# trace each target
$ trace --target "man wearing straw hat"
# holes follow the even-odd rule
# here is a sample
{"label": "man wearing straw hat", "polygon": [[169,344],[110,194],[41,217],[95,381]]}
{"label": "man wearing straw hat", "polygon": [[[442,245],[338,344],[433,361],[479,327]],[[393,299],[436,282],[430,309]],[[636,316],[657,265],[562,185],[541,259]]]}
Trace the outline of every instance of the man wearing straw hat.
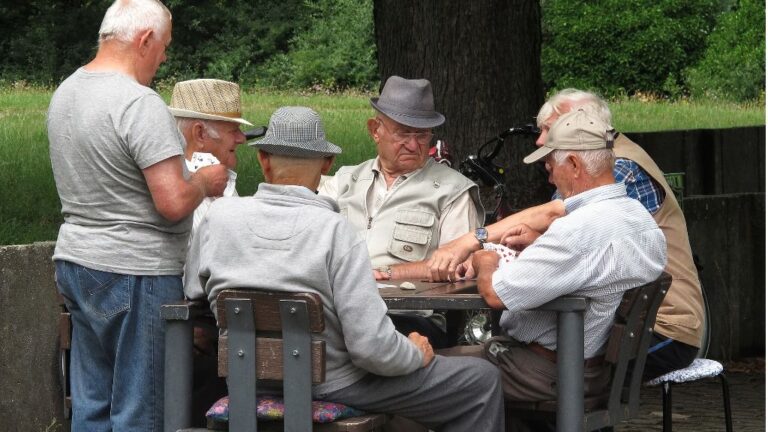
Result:
{"label": "man wearing straw hat", "polygon": [[[169,110],[175,116],[177,125],[186,140],[185,161],[188,170],[193,173],[205,166],[222,164],[227,168],[228,180],[223,196],[237,196],[236,185],[237,174],[235,170],[237,165],[236,147],[246,141],[246,137],[240,129],[241,125],[253,126],[250,122],[242,118],[240,87],[235,83],[214,79],[197,79],[177,83],[174,87]],[[192,230],[193,236],[203,216],[216,197],[208,197],[202,201],[194,212]]]}
{"label": "man wearing straw hat", "polygon": [[189,176],[183,162],[184,143],[162,98],[148,87],[163,60],[171,38],[171,13],[157,0],[116,0],[106,12],[99,31],[99,47],[94,59],[67,78],[54,93],[49,107],[47,121],[51,162],[64,217],[54,252],[57,285],[72,316],[73,328],[70,372],[73,403],[72,431],[160,431],[163,423],[163,387],[164,327],[159,314],[160,305],[183,299],[182,273],[192,213],[204,197],[221,195],[228,179],[225,166],[206,167]]}
{"label": "man wearing straw hat", "polygon": [[[253,125],[242,117],[240,87],[236,83],[214,79],[196,79],[176,83],[173,90],[169,111],[175,116],[177,126],[186,141],[185,160],[187,169],[193,173],[206,166],[220,164],[227,168],[228,181],[222,196],[226,197],[237,196],[236,183],[237,174],[235,170],[237,165],[236,147],[246,142],[246,137],[240,129],[241,125]],[[195,364],[195,386],[193,390],[193,404],[199,414],[195,418],[204,424],[203,414],[207,408],[227,392],[225,382],[215,373],[217,359],[215,331],[204,326],[195,326],[194,330]],[[201,221],[211,204],[218,197],[206,197],[194,211],[190,242],[194,237]]]}
{"label": "man wearing straw hat", "polygon": [[343,216],[334,200],[315,194],[322,174],[328,172],[340,148],[326,140],[322,123],[316,112],[304,107],[282,107],[272,115],[266,136],[254,143],[266,182],[261,184],[253,198],[223,198],[215,201],[204,218],[191,245],[185,278],[186,295],[191,298],[207,297],[215,314],[217,292],[230,287],[314,292],[322,297],[326,325],[321,337],[326,343],[328,369],[325,383],[313,387],[314,398],[350,405],[365,411],[397,414],[443,431],[502,431],[504,427],[503,403],[497,370],[487,362],[476,358],[435,356],[427,339],[417,333],[404,336],[395,330],[376,286],[366,245]]}

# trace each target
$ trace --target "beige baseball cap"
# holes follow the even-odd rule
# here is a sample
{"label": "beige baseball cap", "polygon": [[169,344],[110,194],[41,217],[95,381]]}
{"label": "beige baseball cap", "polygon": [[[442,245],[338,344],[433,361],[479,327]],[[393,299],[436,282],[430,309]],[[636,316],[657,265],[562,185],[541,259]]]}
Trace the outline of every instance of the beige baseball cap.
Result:
{"label": "beige baseball cap", "polygon": [[614,132],[613,128],[601,120],[594,114],[583,108],[579,108],[560,117],[552,126],[547,137],[547,143],[523,159],[524,163],[528,164],[536,162],[545,157],[554,150],[593,150],[613,148]]}

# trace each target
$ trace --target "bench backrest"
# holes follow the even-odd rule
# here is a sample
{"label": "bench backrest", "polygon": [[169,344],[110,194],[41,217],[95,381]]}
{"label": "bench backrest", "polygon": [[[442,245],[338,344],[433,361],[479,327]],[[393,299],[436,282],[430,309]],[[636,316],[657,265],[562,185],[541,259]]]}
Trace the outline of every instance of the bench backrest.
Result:
{"label": "bench backrest", "polygon": [[[671,277],[665,272],[658,279],[648,284],[626,291],[616,314],[616,318],[611,330],[604,358],[612,367],[611,387],[604,406],[603,415],[612,419],[606,423],[611,424],[638,413],[640,399],[640,387],[642,383],[642,375],[658,309],[671,283]],[[595,424],[605,424],[607,419],[599,420],[594,417]],[[590,416],[585,416],[585,421],[590,427]]]}
{"label": "bench backrest", "polygon": [[283,381],[285,408],[285,430],[312,430],[311,407],[312,384],[325,381],[325,341],[311,341],[311,334],[322,332],[324,328],[323,309],[320,297],[313,293],[292,293],[244,289],[229,289],[221,292],[217,298],[217,312],[219,327],[227,331],[219,337],[219,375],[232,377],[228,381],[230,398],[229,407],[229,430],[256,430],[256,415],[255,411],[258,380],[274,380]]}

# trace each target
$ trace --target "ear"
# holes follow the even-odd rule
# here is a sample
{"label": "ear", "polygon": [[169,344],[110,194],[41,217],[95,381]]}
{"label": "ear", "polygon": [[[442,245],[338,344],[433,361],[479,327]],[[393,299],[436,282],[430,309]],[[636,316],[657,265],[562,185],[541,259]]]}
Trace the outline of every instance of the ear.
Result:
{"label": "ear", "polygon": [[271,166],[270,155],[262,150],[258,150],[257,158],[261,166],[264,177],[267,182],[271,182],[272,176],[272,171]]}
{"label": "ear", "polygon": [[205,131],[204,127],[202,123],[197,121],[193,123],[191,130],[191,134],[198,149],[202,150],[204,147],[204,141]]}
{"label": "ear", "polygon": [[321,168],[321,174],[326,175],[330,170],[335,160],[335,156],[329,156],[325,158],[324,159],[323,164]]}
{"label": "ear", "polygon": [[139,34],[138,39],[137,37],[139,52],[143,55],[149,47],[149,43],[154,35],[154,30],[148,29],[143,32]]}
{"label": "ear", "polygon": [[378,143],[379,135],[378,133],[379,123],[375,118],[369,118],[367,121],[367,128],[370,136]]}
{"label": "ear", "polygon": [[584,163],[580,158],[573,154],[569,154],[566,159],[565,164],[571,169],[572,173],[571,173],[573,178],[578,178],[582,176],[584,172]]}

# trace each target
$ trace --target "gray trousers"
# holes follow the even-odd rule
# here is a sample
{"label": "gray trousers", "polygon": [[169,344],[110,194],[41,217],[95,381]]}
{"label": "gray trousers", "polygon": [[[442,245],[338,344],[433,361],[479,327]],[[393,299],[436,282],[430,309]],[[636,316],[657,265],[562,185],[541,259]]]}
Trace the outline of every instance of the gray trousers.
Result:
{"label": "gray trousers", "polygon": [[386,377],[370,374],[354,384],[334,392],[318,395],[316,399],[346,404],[365,411],[393,414],[408,418],[437,431],[504,431],[504,409],[501,383],[498,369],[485,360],[469,357],[445,357],[437,355],[428,366],[405,376]]}
{"label": "gray trousers", "polygon": [[[459,346],[438,351],[442,354],[451,356],[455,355],[470,356],[486,359],[498,367],[501,373],[503,392],[506,400],[526,402],[557,400],[557,365],[533,352],[522,343],[504,336],[496,336],[483,345]],[[584,367],[584,388],[585,396],[591,396],[603,394],[607,391],[610,384],[610,367],[602,366]]]}

